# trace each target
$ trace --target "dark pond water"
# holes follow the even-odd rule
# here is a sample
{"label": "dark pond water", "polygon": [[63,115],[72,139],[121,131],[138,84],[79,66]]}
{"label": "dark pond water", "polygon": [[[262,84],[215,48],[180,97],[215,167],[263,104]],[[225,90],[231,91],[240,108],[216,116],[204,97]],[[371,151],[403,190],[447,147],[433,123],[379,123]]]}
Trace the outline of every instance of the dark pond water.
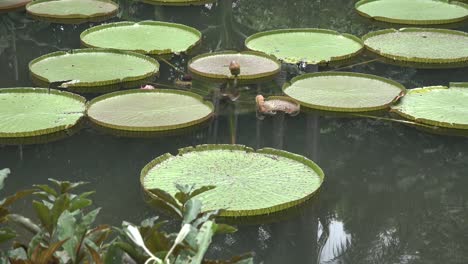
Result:
{"label": "dark pond water", "polygon": [[[279,116],[258,120],[252,108],[253,98],[258,91],[266,95],[281,93],[281,84],[294,75],[285,72],[272,83],[248,86],[237,102],[220,101],[220,114],[206,127],[180,135],[171,135],[154,138],[132,138],[112,136],[87,126],[76,134],[65,139],[45,144],[18,146],[0,146],[0,168],[7,167],[12,170],[5,192],[9,193],[36,183],[44,183],[50,178],[90,182],[89,189],[96,189],[95,204],[103,208],[99,221],[119,225],[124,220],[136,222],[157,213],[144,203],[139,183],[139,173],[142,167],[153,158],[167,152],[176,153],[178,148],[203,143],[237,143],[255,147],[275,147],[307,156],[317,162],[326,173],[326,180],[318,197],[290,215],[270,219],[268,223],[239,225],[239,233],[216,239],[210,255],[226,257],[246,251],[255,251],[257,263],[468,263],[468,138],[429,134],[398,123],[369,119],[347,118],[306,113],[295,117]],[[295,1],[273,0],[220,0],[219,4],[200,7],[158,7],[121,0],[122,10],[117,20],[129,20],[136,21],[150,19],[182,23],[195,27],[204,33],[202,52],[229,49],[242,50],[244,37],[261,30],[294,27],[315,27],[332,29],[360,36],[370,31],[385,27],[360,17],[353,11],[353,1],[339,0],[301,0]],[[79,47],[79,33],[93,24],[74,26],[33,21],[23,13],[0,14],[0,87],[32,86],[27,69],[28,62],[41,55],[58,50],[65,50]],[[388,65],[378,61],[346,69],[352,71],[380,75],[400,82],[409,88],[433,85],[446,85],[452,81],[468,81],[468,68],[436,70],[424,70]],[[178,74],[164,64],[158,83],[171,84]],[[15,209],[27,215],[33,215],[25,202]],[[172,62],[184,68],[188,58],[175,58]],[[364,61],[373,59],[364,54],[359,60]],[[333,67],[320,67],[319,71],[331,70]],[[466,24],[457,28],[468,32]]]}

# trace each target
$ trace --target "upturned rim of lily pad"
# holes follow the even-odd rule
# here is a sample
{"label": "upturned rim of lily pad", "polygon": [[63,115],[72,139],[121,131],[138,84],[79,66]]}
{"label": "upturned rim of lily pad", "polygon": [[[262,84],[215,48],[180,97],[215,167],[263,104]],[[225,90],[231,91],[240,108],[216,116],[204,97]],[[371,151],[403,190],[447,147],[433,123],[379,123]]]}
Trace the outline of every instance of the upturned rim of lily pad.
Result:
{"label": "upturned rim of lily pad", "polygon": [[48,128],[30,131],[24,132],[20,132],[6,133],[0,132],[0,138],[16,140],[20,140],[20,138],[30,138],[49,135],[66,130],[71,129],[75,126],[84,118],[86,110],[86,99],[79,95],[70,92],[62,91],[54,89],[41,88],[29,87],[16,87],[12,88],[0,88],[0,94],[17,93],[49,94],[67,97],[77,101],[83,104],[83,110],[82,114],[74,123],[70,124],[65,124],[54,126]]}
{"label": "upturned rim of lily pad", "polygon": [[[417,116],[410,114],[398,109],[404,102],[404,97],[399,103],[395,105],[391,108],[391,112],[395,113],[409,120],[425,125],[429,125],[437,127],[460,130],[464,131],[468,130],[468,124],[452,123],[447,122],[443,121],[417,117]],[[468,82],[461,83],[453,82],[446,86],[430,86],[418,88],[410,89],[405,97],[413,94],[418,94],[430,92],[433,90],[439,90],[448,91],[453,88],[461,88],[466,89],[468,95]]]}
{"label": "upturned rim of lily pad", "polygon": [[[370,79],[379,81],[384,82],[393,86],[400,89],[404,93],[406,92],[406,88],[402,84],[387,78],[381,77],[376,75],[360,73],[352,72],[319,72],[315,73],[311,73],[300,75],[295,77],[290,81],[285,83],[282,88],[283,92],[286,93],[286,90],[290,87],[297,81],[298,81],[315,77],[331,76],[346,77],[356,77],[366,79]],[[298,98],[292,98],[307,108],[332,112],[347,112],[358,113],[363,112],[376,111],[389,108],[400,97],[396,96],[393,100],[383,105],[373,107],[347,108],[336,107],[321,105],[311,104],[303,101]]]}
{"label": "upturned rim of lily pad", "polygon": [[[224,217],[245,217],[260,216],[278,212],[295,207],[307,201],[320,191],[322,185],[325,179],[325,175],[322,169],[313,161],[303,156],[282,150],[271,148],[264,148],[255,150],[244,145],[214,144],[204,144],[191,147],[180,148],[177,155],[173,155],[169,153],[164,154],[154,159],[143,168],[140,174],[140,183],[144,191],[152,198],[158,199],[158,197],[153,194],[146,188],[145,179],[148,175],[150,171],[158,165],[170,159],[175,159],[186,154],[191,153],[210,151],[225,150],[245,152],[247,154],[251,153],[256,154],[263,154],[268,156],[273,159],[276,157],[280,157],[288,159],[292,161],[300,163],[309,168],[317,175],[320,181],[315,190],[300,198],[272,206],[255,209],[230,210],[229,208],[217,208],[223,211],[219,214]],[[268,179],[264,182],[268,183]]]}
{"label": "upturned rim of lily pad", "polygon": [[[122,27],[138,25],[159,26],[164,26],[176,28],[190,32],[197,36],[198,40],[188,47],[186,50],[182,51],[183,53],[187,53],[197,46],[201,43],[202,33],[198,30],[192,27],[182,24],[169,22],[157,21],[146,20],[144,21],[136,22],[128,21],[124,21],[104,24],[92,27],[84,31],[80,34],[80,40],[82,45],[86,47],[95,48],[107,48],[103,47],[95,46],[83,40],[88,34],[99,32],[101,30],[117,27]],[[177,54],[181,52],[172,51],[171,49],[159,50],[158,49],[148,50],[132,49],[126,51],[131,51],[139,53],[160,56]]]}
{"label": "upturned rim of lily pad", "polygon": [[[349,59],[354,57],[363,51],[365,47],[363,40],[356,36],[351,34],[345,33],[340,33],[340,32],[328,29],[314,28],[291,28],[289,29],[278,29],[259,32],[252,35],[246,38],[244,43],[248,50],[254,50],[248,47],[249,42],[257,38],[270,35],[278,34],[299,32],[316,33],[322,33],[334,35],[341,36],[354,41],[360,44],[361,48],[355,52],[339,56],[332,57],[328,60],[323,60],[316,62],[305,61],[308,63],[322,65],[330,62],[334,62]],[[285,59],[279,58],[273,55],[270,55],[276,57],[281,62],[295,64],[303,62],[301,61],[292,61]],[[263,53],[265,53],[261,51],[255,50]]]}
{"label": "upturned rim of lily pad", "polygon": [[121,86],[126,88],[147,80],[159,74],[160,65],[157,60],[148,56],[139,53],[128,51],[123,51],[112,49],[90,48],[84,49],[77,49],[66,51],[58,51],[46,54],[30,61],[28,66],[30,74],[34,82],[39,85],[45,86],[51,83],[50,80],[35,73],[30,69],[34,64],[49,58],[62,56],[71,54],[88,53],[102,52],[136,57],[150,63],[155,67],[155,71],[150,72],[143,75],[130,77],[125,77],[118,79],[100,81],[90,82],[74,82],[72,81],[61,85],[61,88],[65,88],[70,91],[74,91],[86,93],[95,93],[118,90]]}
{"label": "upturned rim of lily pad", "polygon": [[16,3],[14,3],[7,5],[0,5],[0,13],[14,11],[22,9],[29,3],[33,0],[17,0]]}
{"label": "upturned rim of lily pad", "polygon": [[409,27],[411,28],[391,29],[386,29],[374,31],[367,34],[362,37],[366,48],[372,52],[385,58],[390,59],[396,61],[408,62],[413,63],[419,63],[422,67],[426,68],[430,68],[431,63],[435,66],[440,65],[445,65],[449,68],[451,63],[456,67],[462,67],[468,64],[468,56],[452,59],[437,59],[431,58],[413,57],[409,57],[383,52],[380,50],[369,46],[365,43],[370,38],[382,35],[399,33],[402,32],[423,32],[440,33],[452,35],[456,35],[463,36],[468,38],[468,33],[462,31],[445,29],[427,28],[417,28]]}
{"label": "upturned rim of lily pad", "polygon": [[[381,16],[373,16],[367,13],[360,10],[359,9],[360,6],[373,2],[378,2],[384,0],[359,0],[355,5],[355,9],[361,16],[365,17],[379,21],[398,24],[417,25],[438,25],[455,23],[463,21],[468,18],[468,15],[462,17],[458,17],[450,19],[426,19],[422,20],[403,19],[399,19]],[[429,1],[440,2],[445,3],[449,5],[455,5],[460,6],[468,10],[468,4],[461,2],[456,1],[438,0],[431,0]]]}
{"label": "upturned rim of lily pad", "polygon": [[61,1],[59,0],[34,0],[26,5],[26,10],[29,15],[36,19],[50,22],[54,23],[73,24],[77,24],[87,22],[100,22],[116,16],[119,10],[119,5],[115,2],[111,0],[93,0],[97,2],[102,2],[114,5],[116,9],[111,12],[104,12],[96,13],[92,15],[74,14],[66,14],[68,15],[60,14],[45,14],[33,12],[30,9],[30,7],[40,3]]}
{"label": "upturned rim of lily pad", "polygon": [[[193,57],[188,63],[188,70],[196,76],[202,77],[208,80],[232,80],[237,79],[244,82],[248,81],[265,80],[273,78],[281,71],[281,63],[274,56],[268,55],[264,53],[256,51],[244,51],[240,52],[236,51],[221,51],[219,52],[206,53]],[[210,57],[214,57],[220,55],[237,55],[237,54],[241,55],[246,54],[244,55],[256,56],[261,57],[275,63],[278,67],[273,71],[268,71],[263,73],[255,74],[242,74],[242,64],[241,67],[241,73],[236,77],[232,75],[216,74],[199,71],[195,69],[191,66],[193,62],[199,59]]]}
{"label": "upturned rim of lily pad", "polygon": [[[89,119],[94,123],[104,128],[118,130],[122,131],[137,132],[163,132],[180,129],[188,128],[192,126],[200,124],[208,120],[213,116],[214,112],[214,106],[211,102],[207,101],[201,96],[195,93],[187,91],[182,90],[170,89],[157,89],[149,90],[135,89],[127,90],[114,92],[105,94],[100,96],[93,99],[87,103],[87,108],[86,112]],[[133,126],[122,126],[108,123],[98,120],[94,118],[89,114],[89,110],[96,104],[107,99],[119,96],[131,95],[132,94],[136,94],[139,93],[163,93],[174,94],[192,97],[198,101],[202,104],[206,106],[211,110],[209,114],[201,118],[195,119],[191,121],[177,124],[173,125],[161,126],[139,127]]]}
{"label": "upturned rim of lily pad", "polygon": [[218,0],[181,0],[177,1],[159,0],[140,0],[145,3],[154,5],[171,6],[181,6],[202,5],[207,4],[214,3]]}

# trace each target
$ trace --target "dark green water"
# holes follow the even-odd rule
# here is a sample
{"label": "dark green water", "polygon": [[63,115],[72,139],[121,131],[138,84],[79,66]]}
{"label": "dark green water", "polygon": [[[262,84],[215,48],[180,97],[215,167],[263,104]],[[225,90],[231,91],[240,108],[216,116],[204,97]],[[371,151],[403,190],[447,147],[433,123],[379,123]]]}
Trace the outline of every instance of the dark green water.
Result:
{"label": "dark green water", "polygon": [[[99,221],[119,225],[124,220],[137,222],[156,213],[144,203],[139,183],[139,173],[142,167],[152,159],[166,152],[176,153],[178,148],[203,143],[238,143],[257,148],[266,146],[278,148],[307,156],[317,162],[326,173],[326,179],[319,197],[288,217],[277,219],[271,223],[239,225],[239,233],[217,238],[209,255],[225,257],[247,251],[256,251],[256,263],[468,263],[468,138],[429,134],[401,124],[367,119],[345,118],[303,113],[296,117],[278,116],[259,121],[249,107],[257,91],[265,95],[279,94],[282,83],[293,75],[284,73],[271,84],[249,86],[250,91],[244,91],[238,102],[220,101],[222,112],[208,126],[186,134],[151,138],[129,138],[112,136],[87,126],[76,134],[68,138],[45,144],[22,146],[0,146],[0,168],[7,167],[13,171],[7,181],[5,192],[10,193],[37,183],[45,183],[48,178],[90,182],[89,189],[96,189],[95,204],[103,208]],[[121,1],[122,11],[118,20],[159,20],[182,23],[195,27],[205,33],[201,52],[228,49],[242,50],[244,37],[261,30],[292,27],[316,27],[332,29],[359,36],[382,27],[354,13],[352,1],[338,0],[317,1],[249,0],[221,1],[218,5],[199,7],[154,7],[150,5]],[[52,24],[30,20],[23,12],[0,16],[0,87],[32,86],[27,69],[28,62],[41,55],[61,49],[79,48],[79,34],[92,24],[74,26]],[[468,81],[468,68],[436,70],[420,70],[375,62],[346,69],[352,71],[379,75],[400,82],[409,88],[432,85],[446,85],[452,81]],[[175,72],[165,65],[157,82],[170,84],[176,76]],[[26,203],[20,203],[16,210],[27,215],[33,215]],[[172,62],[185,68],[187,58],[178,58]],[[466,24],[457,28],[468,32]],[[363,55],[362,61],[371,59]],[[333,69],[325,66],[321,71]]]}

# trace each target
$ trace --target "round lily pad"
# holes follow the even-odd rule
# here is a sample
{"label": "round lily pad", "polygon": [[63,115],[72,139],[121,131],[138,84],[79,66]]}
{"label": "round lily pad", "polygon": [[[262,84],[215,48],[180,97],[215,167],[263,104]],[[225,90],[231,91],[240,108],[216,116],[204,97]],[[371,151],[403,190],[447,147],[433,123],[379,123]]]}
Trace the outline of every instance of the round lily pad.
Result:
{"label": "round lily pad", "polygon": [[107,88],[115,90],[122,86],[126,87],[131,86],[138,82],[153,78],[159,71],[159,64],[156,60],[144,55],[137,53],[114,50],[98,49],[80,49],[66,52],[62,51],[51,53],[40,57],[30,62],[29,67],[33,79],[38,85],[45,86],[53,82],[68,81],[61,87],[82,92],[102,92],[102,90]]}
{"label": "round lily pad", "polygon": [[281,69],[281,65],[274,57],[258,52],[244,52],[227,51],[221,52],[203,54],[196,57],[191,60],[188,65],[190,72],[201,77],[224,80],[237,78],[231,74],[229,67],[231,62],[237,62],[240,67],[240,73],[236,76],[240,80],[255,80],[272,77],[279,73]]}
{"label": "round lily pad", "polygon": [[202,5],[216,2],[216,0],[141,0],[145,3],[157,5],[174,6],[183,6],[198,5]]}
{"label": "round lily pad", "polygon": [[312,196],[320,187],[324,179],[324,175],[321,169],[313,162],[305,157],[276,149],[266,148],[255,151],[250,148],[239,145],[203,145],[181,149],[178,155],[165,154],[152,161],[141,172],[141,184],[145,190],[161,189],[173,195],[177,192],[175,184],[202,186],[215,186],[215,188],[196,197],[203,201],[202,211],[224,209],[222,216],[249,216],[262,215],[283,210],[302,203]]}
{"label": "round lily pad", "polygon": [[87,113],[89,118],[95,123],[103,127],[119,130],[146,132],[164,131],[189,127],[207,120],[212,116],[214,107],[210,102],[204,101],[202,97],[196,94],[187,91],[159,89],[151,90],[142,90],[138,89],[111,93],[95,98],[89,103]]}
{"label": "round lily pad", "polygon": [[143,21],[138,23],[132,22],[120,22],[101,25],[88,29],[81,34],[81,41],[84,46],[90,47],[109,48],[123,50],[128,50],[146,54],[159,55],[166,55],[176,53],[186,52],[199,43],[201,39],[201,34],[197,29],[180,24],[155,21]]}
{"label": "round lily pad", "polygon": [[298,101],[303,106],[315,109],[340,112],[356,112],[373,111],[388,108],[405,90],[404,86],[394,81],[377,76],[366,74],[347,72],[326,72],[324,73],[314,73],[301,75],[292,79],[291,83],[286,83],[283,87],[284,93]]}
{"label": "round lily pad", "polygon": [[468,129],[468,83],[464,85],[456,85],[452,84],[450,88],[442,86],[435,86],[412,89],[402,98],[398,104],[392,107],[392,111],[408,119],[424,124],[448,128],[463,129]]}
{"label": "round lily pad", "polygon": [[432,64],[454,64],[454,66],[460,66],[468,63],[468,33],[460,31],[441,29],[404,28],[399,30],[388,29],[372,32],[363,37],[364,43],[369,50],[387,58],[398,61],[426,64],[425,66]]}
{"label": "round lily pad", "polygon": [[468,5],[463,3],[453,1],[441,0],[364,0],[360,0],[355,6],[358,13],[366,17],[369,17],[379,21],[394,23],[405,24],[424,25],[453,23],[462,21],[468,17]]}
{"label": "round lily pad", "polygon": [[80,23],[88,21],[98,22],[112,17],[116,15],[119,8],[118,4],[110,0],[34,0],[26,6],[27,13],[37,19],[61,23]]}
{"label": "round lily pad", "polygon": [[68,129],[76,125],[80,119],[84,116],[85,110],[85,99],[78,95],[73,94],[52,89],[51,90],[40,88],[8,88],[4,89],[0,89],[0,125],[0,138],[13,138],[39,136],[49,134]]}
{"label": "round lily pad", "polygon": [[247,38],[245,44],[248,49],[263,52],[267,54],[272,55],[281,60],[287,63],[296,63],[305,62],[309,64],[321,64],[333,61],[348,59],[358,54],[363,48],[363,42],[358,38],[349,34],[342,34],[332,30],[316,29],[282,29],[257,33]]}
{"label": "round lily pad", "polygon": [[3,12],[12,11],[18,9],[24,8],[31,0],[0,0],[0,13]]}

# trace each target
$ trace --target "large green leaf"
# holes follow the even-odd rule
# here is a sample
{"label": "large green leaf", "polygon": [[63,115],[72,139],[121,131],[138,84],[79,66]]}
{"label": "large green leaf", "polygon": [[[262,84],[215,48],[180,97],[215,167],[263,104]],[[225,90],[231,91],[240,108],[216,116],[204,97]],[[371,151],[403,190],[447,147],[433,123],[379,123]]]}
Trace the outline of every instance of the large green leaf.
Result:
{"label": "large green leaf", "polygon": [[7,89],[0,89],[0,125],[0,138],[24,137],[44,135],[67,129],[77,124],[80,119],[84,116],[85,110],[85,99],[77,95],[66,92],[62,92],[55,90],[50,90],[50,94],[47,89],[31,88],[11,88]]}
{"label": "large green leaf", "polygon": [[0,12],[7,11],[9,11],[17,9],[22,8],[32,0],[1,0],[0,3]]}
{"label": "large green leaf", "polygon": [[425,124],[449,128],[462,129],[468,129],[468,84],[452,84],[450,88],[442,86],[437,86],[418,88],[409,90],[406,96],[402,98],[399,104],[392,107],[392,110],[406,118]]}
{"label": "large green leaf", "polygon": [[387,58],[398,61],[426,64],[453,64],[454,66],[465,65],[468,63],[468,33],[460,31],[440,29],[404,28],[399,30],[391,29],[382,30],[369,33],[363,37],[364,43],[369,50]]}
{"label": "large green leaf", "polygon": [[[209,53],[200,55],[192,59],[189,63],[189,71],[196,75],[203,77],[215,79],[222,79],[224,80],[237,78],[241,80],[257,80],[263,78],[274,77],[281,69],[281,65],[274,57],[268,56],[258,52],[242,52],[224,51],[226,52]],[[237,62],[240,66],[240,74],[236,76],[233,76],[230,71],[229,66],[232,61]]]}
{"label": "large green leaf", "polygon": [[330,111],[347,112],[360,112],[377,110],[387,108],[405,89],[402,85],[391,80],[372,75],[347,72],[328,72],[326,73],[317,73],[305,74],[292,79],[291,83],[286,83],[283,88],[284,93],[298,101],[302,105],[311,108]]}
{"label": "large green leaf", "polygon": [[468,18],[468,5],[459,2],[443,0],[361,0],[355,4],[356,9],[361,15],[381,21],[404,24],[424,25],[431,24],[442,24],[458,22]]}
{"label": "large green leaf", "polygon": [[37,0],[28,4],[26,7],[27,13],[38,19],[62,23],[79,23],[87,21],[100,21],[115,16],[119,8],[118,4],[110,0]]}
{"label": "large green leaf", "polygon": [[94,92],[101,86],[126,86],[126,83],[130,83],[144,80],[148,78],[153,78],[159,71],[159,64],[156,60],[138,53],[123,51],[103,49],[79,49],[66,52],[61,51],[48,54],[40,57],[30,62],[29,68],[33,78],[39,85],[48,85],[53,82],[66,81],[61,87],[67,88],[73,90],[77,89],[84,92]]}
{"label": "large green leaf", "polygon": [[245,44],[248,49],[263,52],[267,54],[272,55],[281,60],[287,63],[294,63],[305,62],[309,64],[320,64],[338,60],[348,59],[359,53],[363,48],[363,44],[361,40],[353,35],[345,34],[341,34],[335,31],[322,29],[284,29],[280,30],[275,30],[257,33],[247,38]]}
{"label": "large green leaf", "polygon": [[179,150],[179,156],[165,155],[152,161],[142,170],[141,179],[142,186],[147,190],[157,188],[162,189],[173,195],[178,192],[173,183],[201,186],[213,185],[217,187],[196,196],[203,202],[203,211],[222,209],[221,215],[228,216],[241,216],[265,214],[285,209],[301,203],[313,195],[321,185],[324,176],[322,170],[314,163],[305,157],[282,151],[267,148],[256,151],[247,147],[238,145],[202,145],[195,148],[191,147]]}
{"label": "large green leaf", "polygon": [[202,5],[216,2],[216,0],[141,0],[144,2],[150,4],[158,5],[173,6],[181,6],[198,5]]}
{"label": "large green leaf", "polygon": [[202,122],[210,118],[213,113],[213,105],[209,102],[203,101],[202,97],[190,92],[174,90],[165,90],[161,89],[151,90],[141,90],[130,90],[103,95],[91,101],[87,112],[90,119],[98,125],[114,129],[134,131],[159,131],[176,129],[191,126]]}
{"label": "large green leaf", "polygon": [[100,25],[89,29],[83,32],[80,37],[83,44],[88,47],[110,48],[122,50],[128,50],[147,54],[158,55],[163,55],[177,53],[186,52],[200,42],[201,38],[201,33],[194,28],[179,24],[155,21],[143,21],[138,23],[132,22],[120,22]]}

